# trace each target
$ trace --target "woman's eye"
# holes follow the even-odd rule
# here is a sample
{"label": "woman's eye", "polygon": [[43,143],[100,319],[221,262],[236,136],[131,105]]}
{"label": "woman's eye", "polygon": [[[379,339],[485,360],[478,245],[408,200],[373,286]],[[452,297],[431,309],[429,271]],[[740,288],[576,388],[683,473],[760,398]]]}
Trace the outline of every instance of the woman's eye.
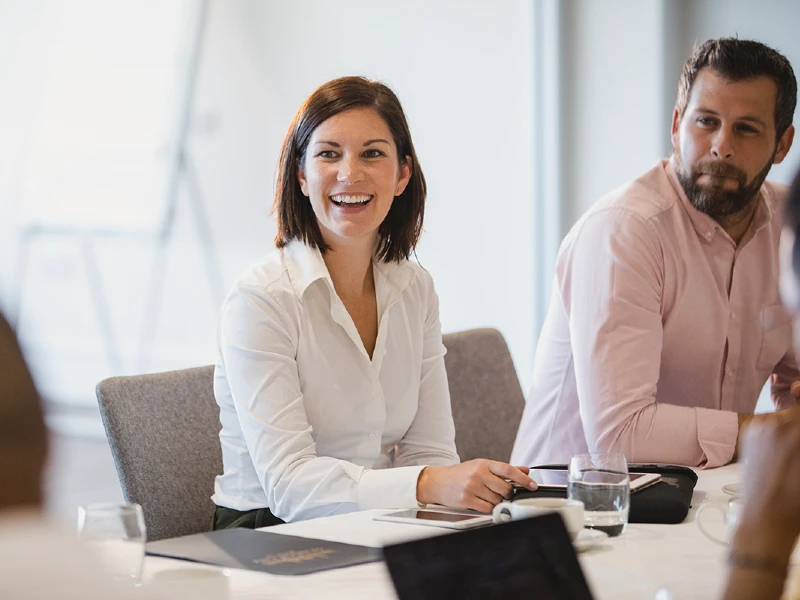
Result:
{"label": "woman's eye", "polygon": [[364,156],[368,158],[377,158],[385,155],[383,152],[377,149],[369,149],[364,152]]}
{"label": "woman's eye", "polygon": [[317,156],[321,158],[333,158],[337,155],[334,151],[330,150],[325,150],[318,153]]}

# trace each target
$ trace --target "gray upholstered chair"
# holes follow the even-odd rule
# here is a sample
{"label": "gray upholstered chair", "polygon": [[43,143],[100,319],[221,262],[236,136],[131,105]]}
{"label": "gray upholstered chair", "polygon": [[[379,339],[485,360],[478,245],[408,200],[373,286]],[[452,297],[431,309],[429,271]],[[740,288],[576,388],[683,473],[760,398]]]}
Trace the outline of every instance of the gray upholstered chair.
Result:
{"label": "gray upholstered chair", "polygon": [[209,530],[214,507],[211,499],[215,475],[222,473],[221,449],[218,434],[220,429],[219,412],[213,393],[213,365],[177,371],[128,377],[113,377],[99,383],[96,390],[101,414],[116,466],[125,500],[142,504],[148,533],[148,540],[155,540]]}
{"label": "gray upholstered chair", "polygon": [[443,335],[444,344],[447,349],[445,360],[456,432],[456,447],[462,461],[478,458],[487,458],[505,462],[509,460],[524,406],[525,401],[510,353],[502,334],[494,329],[477,329]]}
{"label": "gray upholstered chair", "polygon": [[[142,505],[150,541],[209,530],[214,507],[210,499],[215,476],[222,472],[219,413],[213,394],[213,365],[171,372],[106,379],[96,386],[100,410],[125,499]],[[479,329],[444,335],[444,343],[448,350],[445,358],[456,431],[456,445],[461,459],[484,458],[508,461],[524,405],[524,399],[507,345],[501,334],[493,329]]]}

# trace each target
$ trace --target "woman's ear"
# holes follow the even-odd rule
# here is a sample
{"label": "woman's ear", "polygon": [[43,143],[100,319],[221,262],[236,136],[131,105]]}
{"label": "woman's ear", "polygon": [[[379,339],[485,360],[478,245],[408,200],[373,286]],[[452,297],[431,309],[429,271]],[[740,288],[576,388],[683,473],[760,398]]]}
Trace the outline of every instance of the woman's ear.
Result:
{"label": "woman's ear", "polygon": [[412,158],[406,154],[404,162],[400,164],[400,175],[396,187],[395,196],[400,196],[405,190],[413,174],[413,165]]}
{"label": "woman's ear", "polygon": [[299,157],[297,160],[297,178],[302,192],[304,196],[308,197],[307,187],[307,183],[303,167]]}

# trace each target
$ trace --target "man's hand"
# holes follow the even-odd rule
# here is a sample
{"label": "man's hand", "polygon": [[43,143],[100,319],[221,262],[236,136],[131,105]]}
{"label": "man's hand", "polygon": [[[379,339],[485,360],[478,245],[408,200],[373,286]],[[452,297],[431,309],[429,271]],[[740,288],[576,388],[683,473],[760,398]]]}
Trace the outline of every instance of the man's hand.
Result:
{"label": "man's hand", "polygon": [[[800,403],[796,403],[788,408],[770,413],[766,413],[754,415],[748,414],[738,414],[738,421],[739,432],[737,442],[737,446],[734,458],[741,455],[744,433],[750,425],[770,423],[781,423],[794,421],[800,418]],[[792,384],[791,393],[800,395],[800,382],[796,382]]]}
{"label": "man's hand", "polygon": [[800,381],[796,381],[791,384],[790,388],[790,392],[792,396],[795,400],[796,401],[800,399]]}
{"label": "man's hand", "polygon": [[536,483],[527,475],[528,467],[514,467],[505,463],[484,459],[477,459],[456,465],[439,467],[428,466],[421,472],[417,485],[417,501],[428,504],[439,504],[454,508],[471,509],[488,514],[496,504],[511,497],[513,482],[532,490],[538,489]]}

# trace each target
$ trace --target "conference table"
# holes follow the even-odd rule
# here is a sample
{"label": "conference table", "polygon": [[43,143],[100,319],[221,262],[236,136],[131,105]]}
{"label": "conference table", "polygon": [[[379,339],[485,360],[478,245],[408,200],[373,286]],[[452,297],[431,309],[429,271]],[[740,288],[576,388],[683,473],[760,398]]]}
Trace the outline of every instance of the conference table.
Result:
{"label": "conference table", "polygon": [[[699,478],[694,492],[692,508],[684,522],[678,525],[630,524],[621,536],[609,539],[579,554],[579,560],[594,597],[599,600],[623,599],[686,600],[696,598],[715,598],[720,595],[726,573],[725,548],[705,537],[694,520],[698,507],[706,503],[725,503],[731,498],[723,492],[722,486],[740,481],[740,465],[732,464],[717,469],[697,471]],[[239,600],[261,598],[389,599],[397,598],[384,563],[373,563],[301,576],[279,576],[246,570],[224,569],[182,561],[147,556],[142,587],[164,592],[169,597]],[[433,527],[375,521],[371,517],[380,511],[372,510],[270,527],[270,532],[378,547],[431,536],[449,534],[448,530]],[[724,535],[723,517],[719,511],[708,511],[702,516],[709,529],[716,528],[720,536]]]}

